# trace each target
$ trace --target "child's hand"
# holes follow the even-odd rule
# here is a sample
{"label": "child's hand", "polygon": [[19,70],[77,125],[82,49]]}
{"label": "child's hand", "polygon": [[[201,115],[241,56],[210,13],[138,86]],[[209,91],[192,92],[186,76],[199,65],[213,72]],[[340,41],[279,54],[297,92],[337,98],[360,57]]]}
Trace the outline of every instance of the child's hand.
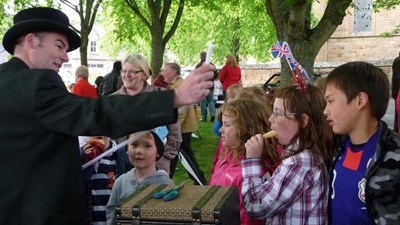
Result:
{"label": "child's hand", "polygon": [[257,134],[249,139],[245,144],[246,152],[246,158],[260,158],[262,154],[264,146],[264,140],[262,135],[261,134]]}
{"label": "child's hand", "polygon": [[94,145],[86,143],[82,146],[83,153],[86,155],[88,155],[92,153],[95,149]]}

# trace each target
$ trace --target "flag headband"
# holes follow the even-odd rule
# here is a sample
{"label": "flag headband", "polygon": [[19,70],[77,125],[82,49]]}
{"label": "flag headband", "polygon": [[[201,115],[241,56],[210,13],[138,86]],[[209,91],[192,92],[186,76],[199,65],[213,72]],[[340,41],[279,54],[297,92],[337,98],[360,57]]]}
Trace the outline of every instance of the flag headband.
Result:
{"label": "flag headband", "polygon": [[290,48],[287,42],[283,41],[279,41],[278,43],[273,46],[272,45],[271,52],[274,58],[280,57],[281,58],[285,58],[287,61],[292,72],[293,82],[298,88],[299,90],[305,94],[308,100],[310,100],[310,97],[308,91],[306,87],[306,84],[311,82],[311,81],[306,71],[297,61],[294,57]]}

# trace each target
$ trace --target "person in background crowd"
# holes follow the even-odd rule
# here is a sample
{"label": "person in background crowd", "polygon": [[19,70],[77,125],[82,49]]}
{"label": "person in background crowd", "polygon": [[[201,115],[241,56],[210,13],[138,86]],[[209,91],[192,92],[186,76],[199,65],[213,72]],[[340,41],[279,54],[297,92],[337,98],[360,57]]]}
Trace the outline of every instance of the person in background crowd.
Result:
{"label": "person in background crowd", "polygon": [[209,94],[209,89],[213,84],[213,66],[205,65],[192,72],[177,89],[168,91],[145,93],[134,96],[116,96],[97,99],[78,96],[68,92],[58,72],[64,63],[70,61],[67,53],[80,47],[81,40],[78,34],[71,29],[68,17],[61,10],[45,7],[35,7],[19,11],[14,17],[12,27],[5,32],[2,43],[6,51],[13,56],[9,61],[0,65],[0,140],[1,144],[0,155],[0,171],[8,171],[2,175],[3,181],[0,185],[0,224],[59,225],[82,225],[88,223],[88,213],[85,199],[78,139],[78,135],[117,137],[167,124],[175,123],[177,119],[177,108],[197,103]]}
{"label": "person in background crowd", "polygon": [[[202,118],[201,119],[202,122],[206,122],[207,120],[207,106],[208,108],[211,122],[213,122],[215,119],[216,109],[215,109],[214,90],[214,85],[211,89],[210,87],[210,94],[205,99],[200,102],[200,106]],[[206,52],[201,52],[200,55],[200,61],[196,66],[195,68],[198,68],[204,64],[206,57]],[[218,74],[216,70],[215,69],[214,75],[214,79],[218,77]],[[215,65],[211,63],[209,64],[213,65],[215,68]]]}
{"label": "person in background crowd", "polygon": [[325,92],[326,84],[326,77],[321,77],[319,78],[315,80],[314,80],[313,84],[317,87],[319,88],[324,92]]}
{"label": "person in background crowd", "polygon": [[[119,151],[116,151],[111,154],[106,156],[83,170],[84,184],[85,193],[89,209],[89,220],[91,224],[106,224],[106,206],[115,180],[117,176],[117,159]],[[81,147],[81,153],[82,165],[87,163],[99,155],[108,150],[116,145],[109,137],[101,136],[94,136],[87,140]],[[128,161],[129,165],[125,165],[123,166],[131,168]],[[123,165],[118,165],[121,169]]]}
{"label": "person in background crowd", "polygon": [[225,65],[224,65],[219,73],[219,77],[221,84],[222,82],[224,97],[226,97],[226,91],[228,87],[234,84],[240,84],[241,82],[241,70],[238,64],[237,60],[235,56],[231,54],[229,54],[228,56],[227,54],[225,61]]}
{"label": "person in background crowd", "polygon": [[[191,145],[192,133],[197,130],[197,122],[195,109],[194,105],[190,105],[180,109],[179,117],[179,121],[181,125],[182,142],[180,146],[180,150],[187,156],[189,161],[192,162],[194,168],[193,169],[198,177],[202,184],[206,184],[207,181],[197,162]],[[164,65],[161,73],[165,81],[169,83],[168,89],[175,89],[182,85],[183,80],[180,75],[180,66],[175,63],[168,63]],[[177,156],[171,163],[171,167],[170,171],[172,175],[174,174],[178,158]],[[193,180],[196,185],[200,184],[193,176],[188,173],[189,177]]]}
{"label": "person in background crowd", "polygon": [[73,87],[75,84],[76,83],[71,83],[68,85],[68,89],[71,93]]}
{"label": "person in background crowd", "polygon": [[156,86],[166,88],[168,87],[168,83],[164,81],[164,79],[162,75],[161,76],[161,72],[153,82],[153,85]]}
{"label": "person in background crowd", "polygon": [[88,82],[89,72],[87,66],[82,65],[82,66],[77,67],[75,75],[76,83],[72,88],[72,93],[77,95],[80,96],[93,98],[97,98],[98,97],[96,88]]}
{"label": "person in background crowd", "polygon": [[[239,84],[235,84],[230,86],[229,86],[226,91],[225,103],[226,102],[228,102],[234,99],[238,96],[242,89],[242,86]],[[222,122],[218,119],[219,120],[216,120],[213,126],[213,132],[218,136],[220,136],[220,134],[219,130],[222,126]],[[220,112],[217,113],[220,114]]]}
{"label": "person in background crowd", "polygon": [[137,140],[128,145],[128,150],[129,160],[134,168],[117,179],[112,189],[111,195],[107,205],[107,225],[115,225],[116,223],[115,207],[122,202],[128,197],[135,193],[137,189],[147,184],[162,184],[169,185],[174,184],[166,171],[157,169],[156,165],[156,161],[162,157],[164,149],[164,145],[163,141],[168,133],[167,127],[159,127],[143,136]]}
{"label": "person in background crowd", "polygon": [[327,224],[327,208],[329,188],[329,178],[327,169],[331,159],[331,141],[332,135],[323,112],[326,103],[322,90],[310,84],[301,85],[297,84],[283,87],[274,92],[273,112],[269,119],[272,130],[276,131],[276,139],[280,145],[284,146],[282,162],[268,179],[263,180],[262,161],[263,148],[267,139],[263,139],[262,132],[248,139],[245,145],[246,149],[246,158],[241,162],[244,180],[242,188],[242,193],[246,210],[250,217],[260,219],[266,219],[265,224],[316,224],[323,225]]}
{"label": "person in background crowd", "polygon": [[334,145],[334,154],[331,172],[330,211],[331,225],[344,225],[353,224],[362,225],[377,224],[396,225],[400,222],[400,135],[387,127],[386,123],[381,120],[385,113],[390,99],[390,86],[388,77],[381,69],[367,62],[349,62],[338,67],[330,72],[326,80],[326,86],[325,97],[328,103],[324,112],[333,131],[336,135]]}
{"label": "person in background crowd", "polygon": [[101,89],[102,89],[102,95],[106,95],[107,96],[116,91],[120,89],[122,85],[122,81],[120,76],[122,67],[121,61],[118,60],[114,62],[113,65],[112,71],[104,76]]}
{"label": "person in background crowd", "polygon": [[97,78],[96,76],[95,83],[95,87],[97,91],[98,96],[100,96],[102,92],[102,85],[101,85],[104,78],[103,76],[98,76]]}
{"label": "person in background crowd", "polygon": [[[143,92],[149,92],[167,90],[163,88],[157,87],[148,84],[147,81],[151,76],[150,72],[150,68],[147,59],[143,56],[139,54],[131,54],[122,62],[121,78],[122,76],[123,86],[111,95],[128,95],[133,96]],[[178,155],[180,145],[182,141],[180,126],[179,120],[178,122],[168,125],[168,133],[166,141],[165,149],[162,156],[157,162],[157,168],[164,170],[171,175],[170,170],[171,161]],[[119,143],[128,138],[123,136],[122,138],[118,138],[117,143]]]}
{"label": "person in background crowd", "polygon": [[[399,56],[396,57],[393,62],[392,67],[392,83],[391,87],[392,93],[392,98],[396,100],[396,98],[397,98],[400,86],[400,54],[399,52]],[[395,116],[394,120],[393,129],[394,131],[398,132],[399,127],[398,126],[398,113],[399,115],[397,108],[395,108]]]}

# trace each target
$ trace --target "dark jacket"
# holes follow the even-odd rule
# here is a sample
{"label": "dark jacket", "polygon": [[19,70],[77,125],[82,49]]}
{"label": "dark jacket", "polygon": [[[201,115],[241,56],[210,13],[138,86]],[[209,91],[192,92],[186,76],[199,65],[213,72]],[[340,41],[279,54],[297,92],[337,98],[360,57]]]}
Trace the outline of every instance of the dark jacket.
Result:
{"label": "dark jacket", "polygon": [[25,63],[17,58],[13,58],[9,61],[0,65],[0,170],[2,171],[0,187],[0,224],[28,224],[32,225],[65,224],[87,224],[87,217],[83,185],[80,156],[77,136],[95,136],[99,135],[113,137],[123,136],[140,130],[149,129],[160,125],[173,123],[177,121],[177,111],[173,106],[173,91],[155,92],[132,96],[122,96],[102,97],[98,99],[85,98],[69,93],[60,77],[55,71],[46,69],[29,69]]}
{"label": "dark jacket", "polygon": [[122,86],[122,78],[120,74],[120,71],[114,70],[111,71],[111,72],[105,75],[103,80],[101,84],[102,87],[101,88],[102,92],[101,95],[105,95],[107,96],[116,91]]}
{"label": "dark jacket", "polygon": [[[371,160],[368,165],[366,173],[366,177],[367,181],[365,189],[367,211],[372,223],[375,224],[398,225],[400,220],[400,148],[400,135],[388,128],[386,123],[380,120],[379,127],[379,136],[375,155]],[[344,151],[343,147],[348,136],[338,136],[335,137],[334,161],[334,165]],[[333,167],[332,166],[330,173],[332,178]]]}
{"label": "dark jacket", "polygon": [[399,56],[393,61],[392,68],[392,98],[396,99],[397,97],[398,92],[400,87],[400,56]]}

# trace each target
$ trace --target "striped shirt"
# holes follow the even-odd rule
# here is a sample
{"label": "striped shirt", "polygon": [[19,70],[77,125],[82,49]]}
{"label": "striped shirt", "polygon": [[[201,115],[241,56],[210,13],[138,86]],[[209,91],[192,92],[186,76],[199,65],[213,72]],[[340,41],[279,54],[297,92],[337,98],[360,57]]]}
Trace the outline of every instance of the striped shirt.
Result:
{"label": "striped shirt", "polygon": [[94,225],[106,224],[106,206],[108,202],[111,192],[112,187],[115,180],[116,174],[115,175],[116,167],[116,153],[112,153],[114,154],[102,158],[99,162],[95,164],[96,169],[90,179],[89,183],[87,196],[89,201],[90,209],[90,216],[91,224]]}
{"label": "striped shirt", "polygon": [[291,156],[283,160],[281,164],[276,169],[271,177],[266,182],[262,183],[261,162],[260,158],[253,158],[242,160],[242,172],[244,180],[242,188],[242,194],[244,197],[245,207],[247,212],[251,217],[261,219],[266,219],[266,224],[276,225],[299,224],[320,225],[327,224],[327,213],[328,191],[329,180],[326,176],[326,169],[321,170],[309,151],[307,150]]}

